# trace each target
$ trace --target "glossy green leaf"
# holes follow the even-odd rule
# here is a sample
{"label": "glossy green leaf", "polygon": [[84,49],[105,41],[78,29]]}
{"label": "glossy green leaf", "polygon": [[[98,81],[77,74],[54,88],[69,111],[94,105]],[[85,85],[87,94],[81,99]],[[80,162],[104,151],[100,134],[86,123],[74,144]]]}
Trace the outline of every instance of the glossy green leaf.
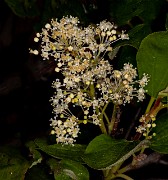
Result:
{"label": "glossy green leaf", "polygon": [[155,128],[153,129],[153,132],[157,133],[155,134],[157,135],[153,137],[151,141],[151,145],[150,148],[160,153],[168,154],[168,113],[165,113],[156,120],[156,124],[157,124]]}
{"label": "glossy green leaf", "polygon": [[136,59],[137,59],[138,71],[141,79],[143,73],[145,73],[149,74],[150,78],[150,80],[146,88],[148,91],[149,96],[157,97],[158,92],[164,89],[168,86],[168,58],[167,54],[168,44],[168,31],[162,31],[164,32],[159,32],[153,33],[149,35],[145,38],[143,40],[138,51]]}
{"label": "glossy green leaf", "polygon": [[87,147],[83,158],[84,160],[88,165],[89,166],[96,169],[100,169],[105,168],[114,164],[115,163],[134,148],[137,144],[136,142],[131,142],[124,140],[118,140],[114,139],[109,136],[103,134],[99,136],[98,136],[89,143],[88,147]]}
{"label": "glossy green leaf", "polygon": [[74,160],[79,162],[83,162],[82,158],[81,158],[83,155],[86,147],[85,145],[75,144],[74,146],[70,145],[64,145],[58,144],[48,145],[45,140],[39,139],[38,138],[35,142],[39,149],[43,151],[51,156],[59,159],[63,159],[64,158]]}

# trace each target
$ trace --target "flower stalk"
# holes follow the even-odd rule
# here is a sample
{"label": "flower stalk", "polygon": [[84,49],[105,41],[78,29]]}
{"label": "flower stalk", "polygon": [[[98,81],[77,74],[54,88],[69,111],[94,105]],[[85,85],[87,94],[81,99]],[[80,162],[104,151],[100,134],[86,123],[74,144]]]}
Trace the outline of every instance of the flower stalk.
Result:
{"label": "flower stalk", "polygon": [[108,127],[108,131],[109,135],[111,135],[113,130],[114,130],[114,125],[116,120],[117,106],[118,105],[114,104],[113,109],[112,117]]}

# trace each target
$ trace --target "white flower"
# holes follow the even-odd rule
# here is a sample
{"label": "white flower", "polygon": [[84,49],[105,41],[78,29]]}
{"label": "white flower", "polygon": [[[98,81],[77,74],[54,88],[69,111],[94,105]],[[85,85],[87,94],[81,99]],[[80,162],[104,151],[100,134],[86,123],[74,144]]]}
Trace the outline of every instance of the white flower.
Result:
{"label": "white flower", "polygon": [[48,22],[45,26],[46,29],[50,29],[51,27],[51,26]]}
{"label": "white flower", "polygon": [[40,53],[36,50],[34,50],[30,49],[30,53],[35,54],[33,55],[38,55]]}
{"label": "white flower", "polygon": [[35,37],[34,40],[36,42],[40,41],[39,40],[39,38]]}
{"label": "white flower", "polygon": [[[63,74],[62,80],[57,79],[51,84],[55,91],[55,92],[50,101],[53,107],[54,118],[51,121],[52,133],[56,135],[56,142],[64,144],[73,144],[76,140],[80,131],[79,126],[79,121],[84,123],[91,122],[96,125],[100,126],[102,119],[101,113],[108,104],[110,102],[120,105],[128,103],[135,97],[140,101],[144,100],[145,94],[144,88],[148,81],[148,76],[144,74],[141,80],[136,80],[137,76],[137,72],[131,63],[125,63],[122,70],[114,70],[109,60],[105,58],[108,52],[113,50],[112,45],[115,42],[121,40],[128,39],[128,35],[122,31],[121,33],[116,30],[117,27],[112,23],[105,21],[100,22],[96,27],[90,26],[83,28],[78,26],[79,22],[78,18],[66,16],[62,18],[60,21],[52,19],[50,24],[46,24],[41,33],[37,33],[34,39],[36,43],[41,39],[41,55],[44,60],[52,58],[56,63],[55,71]],[[30,50],[31,53],[38,54],[38,50]],[[77,107],[77,111],[71,112]],[[138,131],[143,131],[140,127]],[[82,114],[77,112],[81,110]],[[81,120],[77,120],[80,116]]]}
{"label": "white flower", "polygon": [[56,120],[56,118],[51,120],[52,121],[50,125],[54,128],[53,129],[52,133],[55,134],[56,134],[56,139],[57,143],[68,144],[72,144],[76,141],[75,140],[74,138],[78,137],[79,129],[77,122],[77,119],[76,118],[72,116],[73,117],[69,117],[63,124],[62,120]]}
{"label": "white flower", "polygon": [[56,67],[55,70],[57,72],[61,71],[60,70],[60,68]]}

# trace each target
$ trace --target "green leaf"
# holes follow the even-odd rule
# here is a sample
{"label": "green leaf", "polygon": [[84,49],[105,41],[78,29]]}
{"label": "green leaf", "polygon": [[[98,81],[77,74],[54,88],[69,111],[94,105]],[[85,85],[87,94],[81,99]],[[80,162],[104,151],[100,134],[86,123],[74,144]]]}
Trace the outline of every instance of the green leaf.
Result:
{"label": "green leaf", "polygon": [[125,155],[131,151],[137,144],[136,142],[131,142],[124,140],[118,140],[114,139],[109,136],[103,134],[99,136],[98,136],[89,143],[88,147],[87,147],[83,158],[86,163],[91,167],[96,169],[100,169],[105,168],[109,166],[111,166],[119,160]]}
{"label": "green leaf", "polygon": [[54,173],[54,176],[56,180],[60,178],[65,179],[85,180],[89,180],[89,174],[87,169],[80,163],[75,161],[64,159],[59,162],[58,160],[52,158],[52,159],[50,158],[48,162],[49,165],[51,169]]}
{"label": "green leaf", "polygon": [[83,180],[89,180],[89,173],[87,169],[81,164],[78,162],[77,162],[70,160],[62,160],[61,163],[63,170],[63,172],[67,175],[69,175],[72,179]]}
{"label": "green leaf", "polygon": [[62,172],[63,173],[58,174],[60,175],[55,176],[55,180],[71,180],[73,179],[69,177],[71,176],[69,176]]}
{"label": "green leaf", "polygon": [[165,113],[156,120],[156,127],[152,130],[156,133],[156,137],[155,135],[151,140],[151,145],[150,147],[151,149],[160,153],[168,154],[168,113]]}
{"label": "green leaf", "polygon": [[148,90],[148,94],[156,98],[159,92],[164,89],[168,86],[168,58],[167,54],[168,44],[168,31],[164,31],[162,32],[156,32],[149,35],[145,38],[143,40],[141,44],[136,57],[137,61],[138,69],[140,78],[142,77],[143,73],[145,73],[149,74],[150,78],[150,80],[146,88]]}
{"label": "green leaf", "polygon": [[48,145],[46,141],[41,139],[37,139],[36,141],[35,139],[35,142],[39,149],[43,151],[49,155],[55,158],[62,159],[64,158],[74,160],[79,162],[83,162],[82,158],[81,158],[83,155],[86,147],[85,145],[75,144],[74,146],[70,145],[66,145],[58,144]]}
{"label": "green leaf", "polygon": [[111,13],[110,13],[113,18],[118,25],[123,25],[127,23],[134,17],[138,16],[145,22],[143,23],[148,23],[154,20],[156,17],[159,11],[162,4],[163,4],[163,0],[152,0],[154,1],[148,0],[118,0],[116,1],[112,0],[114,1],[109,1],[109,8]]}
{"label": "green leaf", "polygon": [[20,153],[18,148],[11,146],[2,146],[4,147],[0,147],[0,179],[5,180],[23,180],[25,177],[25,175],[30,165],[28,161],[22,157]]}

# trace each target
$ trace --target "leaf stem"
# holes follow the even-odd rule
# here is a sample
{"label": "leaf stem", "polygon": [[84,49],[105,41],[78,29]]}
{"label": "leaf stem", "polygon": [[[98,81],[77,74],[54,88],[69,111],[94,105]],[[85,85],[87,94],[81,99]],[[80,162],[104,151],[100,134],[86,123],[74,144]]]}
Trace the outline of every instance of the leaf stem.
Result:
{"label": "leaf stem", "polygon": [[103,114],[108,124],[110,123],[109,119],[106,113],[104,112]]}
{"label": "leaf stem", "polygon": [[154,101],[155,101],[155,98],[151,96],[150,101],[149,102],[145,113],[148,113],[150,110],[152,106]]}
{"label": "leaf stem", "polygon": [[130,169],[130,164],[124,167],[119,170],[118,169],[118,174],[120,174],[124,173],[128,170]]}
{"label": "leaf stem", "polygon": [[126,180],[135,180],[130,177],[124,174],[117,174],[116,177],[120,177]]}
{"label": "leaf stem", "polygon": [[[102,113],[99,117],[100,122],[100,126],[99,126],[102,132],[102,133],[107,134],[107,132],[103,119],[103,115]],[[96,108],[96,111],[99,112],[99,110],[100,109]]]}

